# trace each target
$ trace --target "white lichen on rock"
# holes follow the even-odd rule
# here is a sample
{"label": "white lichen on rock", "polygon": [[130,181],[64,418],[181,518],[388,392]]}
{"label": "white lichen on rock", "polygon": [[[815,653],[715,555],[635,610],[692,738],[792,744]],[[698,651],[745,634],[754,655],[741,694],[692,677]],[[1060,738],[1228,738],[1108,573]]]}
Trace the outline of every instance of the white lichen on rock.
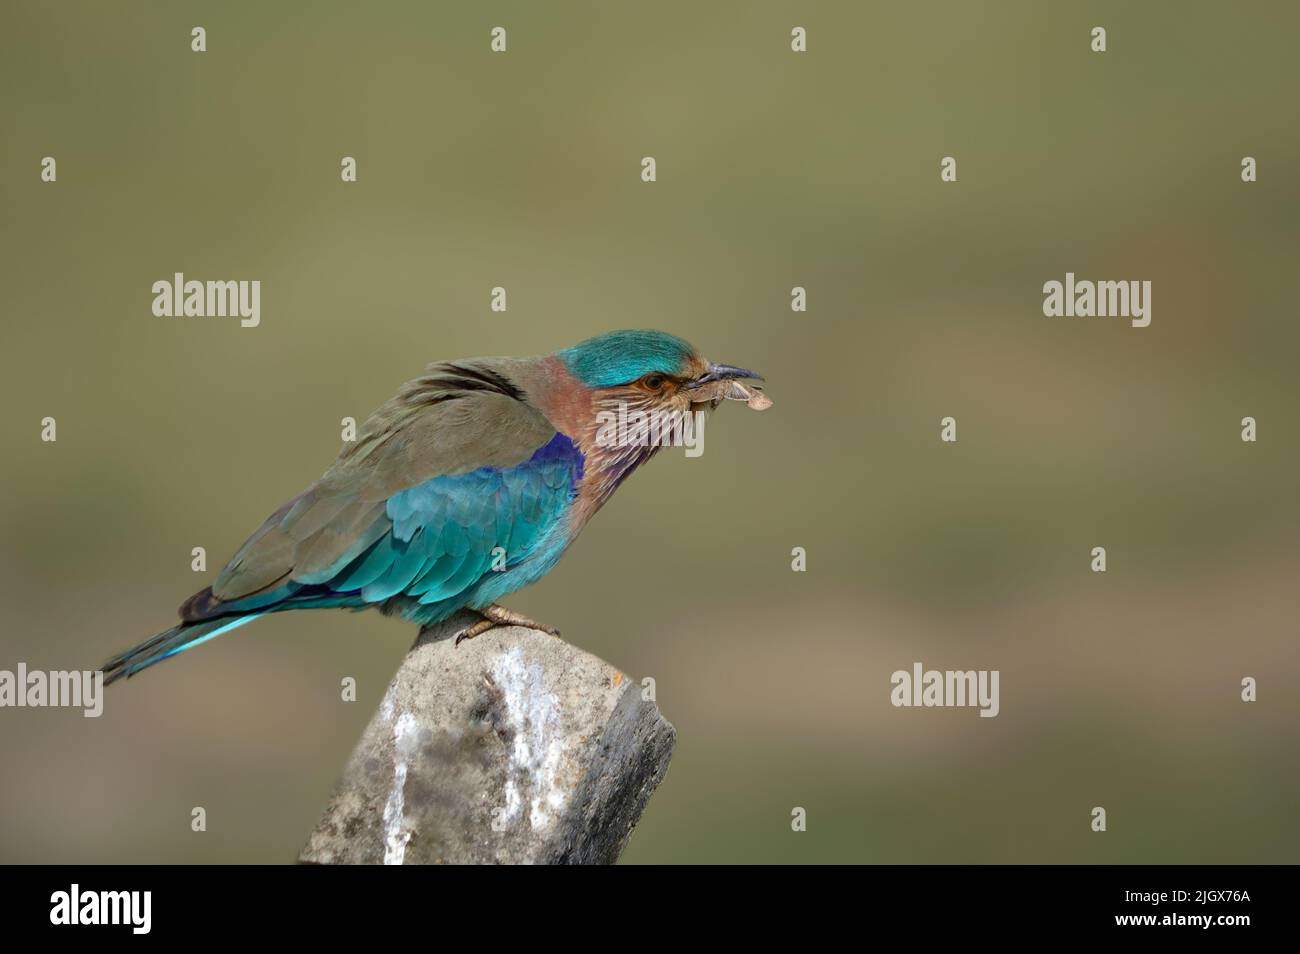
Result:
{"label": "white lichen on rock", "polygon": [[[394,724],[394,774],[393,785],[384,809],[385,865],[403,865],[406,847],[411,837],[411,832],[404,822],[404,792],[408,771],[408,762],[416,752],[418,735],[416,718],[409,713],[403,713]],[[391,704],[386,703],[386,715],[391,718]]]}
{"label": "white lichen on rock", "polygon": [[528,801],[528,821],[533,831],[545,831],[566,802],[565,791],[559,782],[560,768],[570,741],[570,735],[562,730],[560,699],[547,687],[545,671],[540,663],[527,661],[521,646],[513,646],[494,658],[492,673],[495,683],[501,692],[506,726],[512,737],[508,769],[509,776],[504,786],[504,818],[511,822],[520,815],[526,793]]}

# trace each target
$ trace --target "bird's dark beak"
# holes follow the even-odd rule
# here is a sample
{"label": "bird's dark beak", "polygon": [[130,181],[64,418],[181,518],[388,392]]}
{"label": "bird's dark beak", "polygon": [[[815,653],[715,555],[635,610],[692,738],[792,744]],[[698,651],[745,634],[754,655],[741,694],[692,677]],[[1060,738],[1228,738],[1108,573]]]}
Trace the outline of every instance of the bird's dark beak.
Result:
{"label": "bird's dark beak", "polygon": [[763,410],[772,405],[771,401],[756,385],[743,385],[738,382],[743,379],[763,380],[762,376],[752,371],[734,366],[710,363],[705,373],[684,385],[684,393],[690,401],[697,404],[708,403],[713,408],[724,400],[744,401],[754,410]]}
{"label": "bird's dark beak", "polygon": [[711,382],[741,379],[765,380],[761,375],[749,370],[725,364],[716,364],[710,363],[706,372],[702,375],[687,383],[686,387],[691,388],[698,387]]}

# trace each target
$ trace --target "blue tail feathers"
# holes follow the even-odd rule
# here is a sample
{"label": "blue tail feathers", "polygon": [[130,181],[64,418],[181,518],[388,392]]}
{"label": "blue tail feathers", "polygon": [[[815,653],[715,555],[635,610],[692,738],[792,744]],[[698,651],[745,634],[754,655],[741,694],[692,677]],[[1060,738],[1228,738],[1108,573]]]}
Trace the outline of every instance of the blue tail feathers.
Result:
{"label": "blue tail feathers", "polygon": [[259,617],[262,613],[251,613],[246,615],[224,617],[181,624],[164,631],[104,663],[101,667],[106,685],[131,676],[146,668]]}

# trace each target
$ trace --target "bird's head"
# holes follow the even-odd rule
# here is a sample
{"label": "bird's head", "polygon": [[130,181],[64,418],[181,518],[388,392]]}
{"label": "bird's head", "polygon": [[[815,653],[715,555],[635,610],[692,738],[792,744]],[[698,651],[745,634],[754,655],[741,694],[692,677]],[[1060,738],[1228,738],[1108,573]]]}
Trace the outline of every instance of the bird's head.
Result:
{"label": "bird's head", "polygon": [[630,330],[612,332],[589,339],[557,354],[580,384],[593,393],[593,406],[599,409],[620,405],[637,409],[681,412],[715,407],[724,399],[743,400],[756,409],[764,409],[772,404],[756,386],[741,383],[750,380],[763,380],[760,374],[736,366],[711,362],[704,358],[686,341],[668,333],[651,330]]}
{"label": "bird's head", "polygon": [[596,337],[556,354],[590,400],[582,403],[589,408],[580,427],[581,443],[594,479],[594,498],[601,502],[632,472],[664,446],[685,446],[689,455],[702,449],[702,414],[726,400],[741,400],[760,411],[772,403],[752,381],[760,375],[740,367],[707,361],[685,340],[656,330],[616,331]]}

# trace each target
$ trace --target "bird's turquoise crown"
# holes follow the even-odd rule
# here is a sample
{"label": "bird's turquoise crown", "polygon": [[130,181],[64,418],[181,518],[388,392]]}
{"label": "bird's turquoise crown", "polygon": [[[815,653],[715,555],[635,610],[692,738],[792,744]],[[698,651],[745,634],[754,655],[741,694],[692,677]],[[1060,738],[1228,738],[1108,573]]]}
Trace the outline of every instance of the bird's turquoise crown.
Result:
{"label": "bird's turquoise crown", "polygon": [[652,372],[674,375],[686,373],[695,350],[687,341],[673,335],[655,330],[625,330],[612,332],[589,339],[557,353],[574,376],[588,388],[599,388],[625,384]]}

